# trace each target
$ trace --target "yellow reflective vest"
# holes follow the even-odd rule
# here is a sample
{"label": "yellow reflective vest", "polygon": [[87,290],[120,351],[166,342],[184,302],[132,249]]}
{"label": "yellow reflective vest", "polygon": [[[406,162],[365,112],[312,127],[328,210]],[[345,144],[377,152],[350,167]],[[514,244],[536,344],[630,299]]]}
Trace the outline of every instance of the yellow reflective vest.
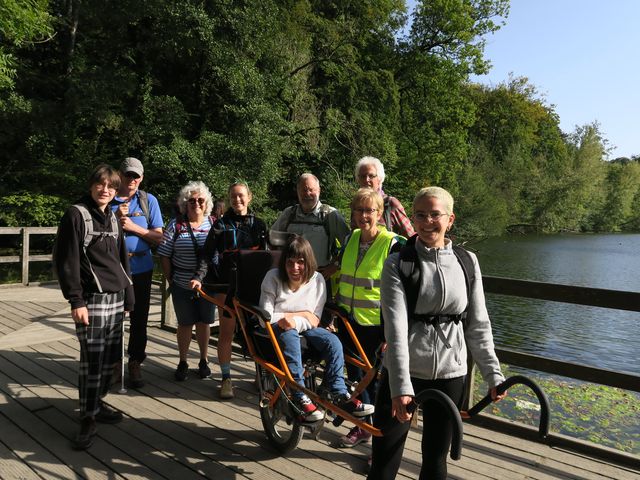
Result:
{"label": "yellow reflective vest", "polygon": [[351,313],[358,324],[365,326],[375,326],[380,325],[380,282],[384,262],[388,255],[391,243],[398,235],[383,228],[365,254],[360,264],[356,267],[360,242],[361,230],[355,229],[348,242],[342,257],[340,276],[336,301],[339,305],[345,308]]}

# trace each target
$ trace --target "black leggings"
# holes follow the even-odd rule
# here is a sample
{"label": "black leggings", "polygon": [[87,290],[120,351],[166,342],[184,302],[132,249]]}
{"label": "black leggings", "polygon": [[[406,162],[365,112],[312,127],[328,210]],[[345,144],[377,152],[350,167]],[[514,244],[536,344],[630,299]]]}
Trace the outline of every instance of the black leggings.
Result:
{"label": "black leggings", "polygon": [[[374,419],[374,426],[381,429],[383,433],[383,437],[373,437],[372,452],[372,465],[367,480],[373,480],[383,479],[390,480],[395,478],[400,467],[405,441],[412,422],[399,423],[396,419],[391,417],[391,400],[388,375],[386,368],[379,383],[379,389],[376,399]],[[446,460],[453,432],[452,423],[447,412],[444,407],[434,401],[427,401],[423,405],[422,465],[419,479],[427,479],[444,480],[447,476],[447,465]],[[441,391],[451,398],[459,408],[462,401],[464,389],[464,376],[451,379],[427,380],[418,379],[412,377],[411,381],[416,395],[424,389],[433,388]]]}

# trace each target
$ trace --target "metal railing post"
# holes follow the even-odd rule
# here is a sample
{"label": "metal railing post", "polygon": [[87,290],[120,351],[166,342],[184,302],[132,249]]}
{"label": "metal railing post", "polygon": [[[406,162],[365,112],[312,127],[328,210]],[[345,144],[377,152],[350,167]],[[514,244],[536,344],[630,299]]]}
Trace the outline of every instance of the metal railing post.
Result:
{"label": "metal railing post", "polygon": [[29,284],[29,230],[27,226],[22,229],[22,256],[21,260],[22,264],[22,283],[25,287]]}

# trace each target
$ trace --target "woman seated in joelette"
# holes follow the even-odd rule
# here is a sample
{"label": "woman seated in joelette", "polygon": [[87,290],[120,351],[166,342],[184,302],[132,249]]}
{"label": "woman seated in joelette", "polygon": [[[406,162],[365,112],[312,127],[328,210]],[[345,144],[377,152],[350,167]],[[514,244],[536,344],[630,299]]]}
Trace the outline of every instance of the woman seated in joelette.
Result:
{"label": "woman seated in joelette", "polygon": [[[316,270],[317,264],[309,242],[301,236],[291,235],[283,250],[278,268],[270,270],[264,278],[261,288],[260,307],[270,314],[270,321],[277,336],[289,369],[294,379],[299,385],[304,386],[304,372],[300,341],[300,336],[304,336],[311,347],[320,354],[325,362],[324,381],[337,404],[346,411],[357,417],[369,416],[373,411],[373,406],[351,397],[346,387],[343,375],[344,363],[342,345],[337,337],[326,329],[318,326],[326,298],[326,286],[324,278]],[[323,415],[307,396],[303,392],[294,390],[292,394],[294,401],[303,413],[303,420],[307,422],[315,422],[323,419]]]}

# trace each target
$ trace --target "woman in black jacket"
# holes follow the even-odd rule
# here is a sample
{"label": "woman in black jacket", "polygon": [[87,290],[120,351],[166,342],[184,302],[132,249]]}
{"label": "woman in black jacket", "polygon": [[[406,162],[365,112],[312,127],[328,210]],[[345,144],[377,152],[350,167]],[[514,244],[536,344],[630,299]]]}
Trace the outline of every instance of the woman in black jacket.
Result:
{"label": "woman in black jacket", "polygon": [[120,224],[115,218],[109,206],[120,184],[118,172],[109,165],[100,165],[92,173],[89,179],[89,193],[68,209],[61,220],[56,241],[55,263],[61,289],[65,298],[69,301],[78,339],[80,343],[79,390],[81,429],[72,446],[77,449],[86,449],[91,445],[96,431],[96,422],[116,423],[122,420],[122,414],[106,406],[101,400],[108,393],[114,366],[120,359],[124,313],[133,309],[134,298],[129,269],[128,253]]}
{"label": "woman in black jacket", "polygon": [[[249,208],[252,198],[252,194],[247,184],[243,182],[236,182],[228,188],[228,198],[230,207],[221,218],[216,221],[208,236],[201,256],[200,265],[195,277],[201,282],[207,276],[207,283],[234,285],[230,275],[233,258],[233,252],[243,249],[265,249],[267,229],[264,221],[256,217]],[[221,316],[217,352],[222,375],[222,383],[220,393],[220,398],[229,399],[234,397],[230,369],[233,336],[235,331],[235,320],[225,316]],[[230,289],[225,295],[228,300],[233,296],[234,292]]]}

